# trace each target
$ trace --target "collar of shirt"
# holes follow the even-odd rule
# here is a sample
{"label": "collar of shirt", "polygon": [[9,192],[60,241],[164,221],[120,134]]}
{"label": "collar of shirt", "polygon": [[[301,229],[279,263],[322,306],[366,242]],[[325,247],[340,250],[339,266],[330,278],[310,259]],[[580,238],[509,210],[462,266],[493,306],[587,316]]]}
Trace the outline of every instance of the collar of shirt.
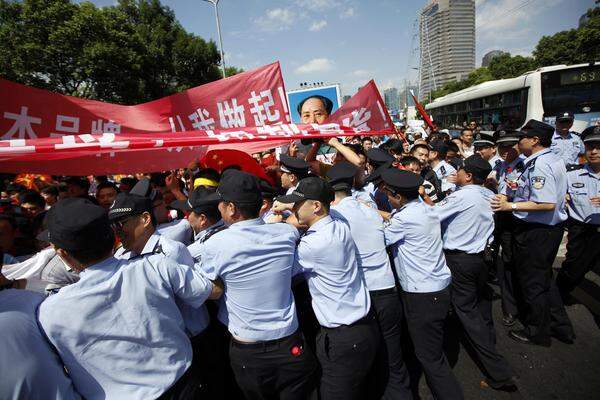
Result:
{"label": "collar of shirt", "polygon": [[208,227],[197,233],[194,237],[194,241],[202,240],[205,236],[214,230],[221,227],[221,226],[225,225],[225,222],[221,219],[216,223]]}
{"label": "collar of shirt", "polygon": [[534,159],[539,157],[545,154],[547,154],[551,153],[551,149],[549,148],[545,148],[545,149],[536,153],[531,155],[524,160],[524,162],[526,165],[533,161]]}
{"label": "collar of shirt", "polygon": [[160,239],[160,234],[154,232],[147,241],[142,251],[139,255],[142,255],[149,254],[153,253]]}
{"label": "collar of shirt", "polygon": [[333,220],[330,215],[327,215],[327,216],[321,219],[315,223],[309,228],[308,227],[307,233],[312,231],[316,231],[320,228],[332,222],[333,222]]}
{"label": "collar of shirt", "polygon": [[391,214],[391,217],[400,212],[406,209],[411,208],[421,203],[420,198],[418,198],[410,201],[398,209],[393,210]]}
{"label": "collar of shirt", "polygon": [[553,135],[552,140],[559,139],[571,139],[572,137],[572,135],[570,131],[565,135],[564,136],[560,134],[556,131],[555,131]]}
{"label": "collar of shirt", "polygon": [[583,168],[589,176],[591,176],[599,180],[600,180],[600,173],[595,173],[592,169],[588,163],[586,163]]}
{"label": "collar of shirt", "polygon": [[229,226],[230,230],[232,228],[242,228],[248,226],[264,225],[266,223],[261,219],[263,218],[258,217],[258,218],[240,221],[236,222]]}
{"label": "collar of shirt", "polygon": [[112,270],[117,262],[117,259],[111,256],[104,260],[90,266],[79,272],[80,280],[82,280],[91,276],[100,271],[105,271]]}

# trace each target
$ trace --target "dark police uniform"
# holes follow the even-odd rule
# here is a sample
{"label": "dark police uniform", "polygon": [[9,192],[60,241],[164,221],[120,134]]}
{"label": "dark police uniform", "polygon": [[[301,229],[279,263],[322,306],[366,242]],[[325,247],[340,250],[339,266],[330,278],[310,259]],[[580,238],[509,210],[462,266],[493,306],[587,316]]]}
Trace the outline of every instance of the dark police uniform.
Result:
{"label": "dark police uniform", "polygon": [[327,175],[334,191],[345,193],[345,197],[335,204],[332,204],[330,213],[334,219],[346,222],[349,227],[357,248],[360,268],[362,269],[382,336],[382,340],[375,366],[375,378],[369,393],[373,398],[394,399],[412,399],[409,382],[409,375],[403,360],[401,345],[403,312],[385,244],[384,229],[384,220],[376,210],[354,199],[350,194],[357,168],[348,162],[342,162],[332,166]]}
{"label": "dark police uniform", "polygon": [[[507,362],[496,350],[496,336],[491,313],[491,303],[487,298],[487,265],[484,259],[484,252],[493,235],[494,227],[493,211],[490,206],[490,201],[493,196],[493,192],[479,184],[473,183],[460,188],[434,207],[441,221],[443,243],[446,261],[452,273],[451,297],[454,310],[463,327],[467,337],[474,350],[480,364],[489,378],[488,383],[493,387],[498,388],[508,385],[514,385],[513,378],[514,374]],[[463,170],[484,182],[491,171],[490,163],[477,154],[465,159]]]}
{"label": "dark police uniform", "polygon": [[[569,197],[568,204],[569,208],[567,254],[556,279],[556,283],[563,299],[568,298],[568,294],[584,279],[586,273],[592,269],[600,261],[600,207],[591,204],[591,197],[600,197],[600,173],[594,172],[589,163],[582,165],[573,165],[567,166],[568,193]],[[600,126],[586,128],[581,135],[586,147],[598,147],[600,143]]]}
{"label": "dark police uniform", "polygon": [[387,190],[415,197],[402,207],[393,211],[391,218],[384,231],[386,245],[391,246],[394,264],[402,290],[402,301],[408,328],[415,350],[416,355],[422,366],[430,389],[436,398],[454,400],[463,398],[461,386],[454,375],[444,353],[443,346],[445,321],[451,304],[449,286],[451,282],[451,274],[444,257],[439,218],[433,209],[418,198],[418,190],[423,181],[421,177],[411,172],[392,168],[382,171],[381,175]]}
{"label": "dark police uniform", "polygon": [[[520,286],[527,309],[527,314],[524,319],[524,329],[510,331],[510,337],[523,343],[530,343],[551,346],[551,334],[566,342],[572,342],[574,337],[572,326],[552,277],[552,266],[563,236],[563,223],[567,218],[565,203],[567,188],[566,170],[563,161],[547,148],[525,158],[525,171],[520,176],[512,207],[516,225],[513,238],[513,250],[516,262],[516,269]],[[554,131],[552,127],[539,121],[531,120],[522,129],[521,137],[537,137],[550,139]],[[554,210],[533,212],[518,211],[518,203],[527,201],[555,204]]]}

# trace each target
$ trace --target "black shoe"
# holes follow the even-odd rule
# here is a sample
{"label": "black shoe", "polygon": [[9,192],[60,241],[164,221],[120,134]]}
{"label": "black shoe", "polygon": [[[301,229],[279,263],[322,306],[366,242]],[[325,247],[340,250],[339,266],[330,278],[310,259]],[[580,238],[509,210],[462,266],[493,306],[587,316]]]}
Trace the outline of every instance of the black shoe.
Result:
{"label": "black shoe", "polygon": [[486,378],[484,381],[485,385],[495,390],[502,391],[510,392],[514,392],[519,391],[516,384],[519,377],[515,375],[507,380],[498,382],[490,380]]}
{"label": "black shoe", "polygon": [[522,330],[510,330],[508,336],[512,339],[518,342],[525,344],[531,344],[538,345],[546,347],[551,347],[551,338],[543,339],[535,339],[530,336],[526,331]]}
{"label": "black shoe", "polygon": [[515,315],[508,313],[509,314],[505,314],[502,319],[503,324],[508,327],[512,326],[516,323],[517,319]]}
{"label": "black shoe", "polygon": [[575,334],[571,334],[567,335],[561,334],[552,333],[551,335],[558,340],[563,343],[571,345],[572,343],[573,345],[576,337]]}

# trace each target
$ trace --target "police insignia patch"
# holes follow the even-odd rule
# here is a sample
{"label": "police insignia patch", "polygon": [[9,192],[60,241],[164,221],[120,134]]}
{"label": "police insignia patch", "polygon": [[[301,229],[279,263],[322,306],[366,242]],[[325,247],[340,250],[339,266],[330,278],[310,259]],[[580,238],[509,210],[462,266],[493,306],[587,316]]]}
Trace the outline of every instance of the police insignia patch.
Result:
{"label": "police insignia patch", "polygon": [[579,182],[575,182],[574,184],[573,182],[571,186],[574,188],[582,188],[586,185],[583,183]]}
{"label": "police insignia patch", "polygon": [[531,178],[531,184],[533,188],[538,190],[543,188],[545,183],[546,177],[536,176]]}
{"label": "police insignia patch", "polygon": [[448,201],[448,199],[443,199],[445,200],[442,200],[435,204],[439,205],[443,205],[447,203]]}

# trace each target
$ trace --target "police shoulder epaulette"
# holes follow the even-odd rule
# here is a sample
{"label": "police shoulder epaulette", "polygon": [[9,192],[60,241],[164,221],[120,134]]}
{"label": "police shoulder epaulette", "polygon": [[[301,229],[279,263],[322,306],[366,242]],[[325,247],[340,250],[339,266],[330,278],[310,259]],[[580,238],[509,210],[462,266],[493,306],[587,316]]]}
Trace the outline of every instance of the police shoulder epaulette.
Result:
{"label": "police shoulder epaulette", "polygon": [[581,169],[585,166],[582,164],[568,164],[566,167],[567,171],[572,171]]}
{"label": "police shoulder epaulette", "polygon": [[580,137],[581,133],[573,131],[568,132],[576,136]]}

